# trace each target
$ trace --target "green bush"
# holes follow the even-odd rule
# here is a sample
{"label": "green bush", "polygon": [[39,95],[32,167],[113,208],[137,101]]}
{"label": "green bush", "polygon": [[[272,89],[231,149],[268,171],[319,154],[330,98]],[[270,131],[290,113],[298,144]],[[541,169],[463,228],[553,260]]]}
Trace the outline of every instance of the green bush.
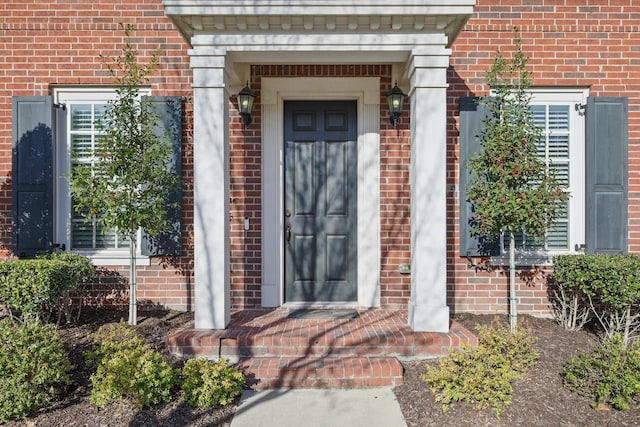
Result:
{"label": "green bush", "polygon": [[604,341],[602,345],[590,353],[578,351],[563,368],[563,383],[577,394],[588,397],[594,400],[592,406],[599,407],[608,404],[619,410],[629,409],[631,401],[640,395],[640,342],[637,341],[627,347],[621,335],[616,333],[611,339]]}
{"label": "green bush", "polygon": [[578,292],[583,296],[591,311],[599,322],[608,338],[612,338],[615,333],[623,333],[624,344],[628,344],[634,331],[640,328],[640,256],[636,254],[627,255],[583,255],[559,256],[554,258],[554,282],[560,287]]}
{"label": "green bush", "polygon": [[591,258],[586,256],[572,256],[556,256],[554,259],[554,274],[549,286],[550,301],[553,307],[556,321],[567,330],[579,330],[589,321],[591,313],[591,308],[588,297],[583,290],[588,288],[588,266]]}
{"label": "green bush", "polygon": [[68,373],[71,367],[62,339],[51,325],[43,325],[33,322],[17,323],[9,319],[0,319],[0,420],[4,421],[21,417],[28,413],[48,404],[57,393],[64,390],[64,386],[70,384]]}
{"label": "green bush", "polygon": [[126,399],[138,407],[143,407],[171,400],[171,393],[176,381],[176,375],[174,371],[163,359],[161,355],[147,344],[122,322],[114,326],[103,327],[93,336],[96,343],[95,350],[87,354],[87,358],[96,366],[96,371],[90,378],[92,386],[90,401],[100,408],[117,399]]}
{"label": "green bush", "polygon": [[530,332],[521,325],[517,326],[515,333],[511,333],[509,327],[495,322],[490,327],[478,326],[478,347],[464,346],[462,350],[454,352],[440,361],[438,367],[428,366],[423,378],[436,395],[436,401],[441,402],[445,411],[449,409],[451,403],[462,401],[474,403],[479,407],[491,407],[497,416],[512,402],[512,382],[516,379],[523,377],[527,369],[534,364],[538,356],[533,347],[534,339]]}
{"label": "green bush", "polygon": [[0,262],[0,306],[5,306],[16,316],[24,320],[42,319],[47,311],[53,308],[66,312],[68,318],[70,309],[69,300],[71,293],[79,290],[81,282],[91,279],[95,270],[87,258],[74,254],[65,253],[49,255],[41,258],[18,260],[9,260]]}
{"label": "green bush", "polygon": [[113,358],[117,352],[147,346],[142,338],[137,335],[135,331],[121,320],[119,323],[105,325],[99,328],[92,336],[94,347],[93,351],[89,352],[85,355],[90,363],[95,367],[104,359],[109,358]]}
{"label": "green bush", "polygon": [[241,394],[245,379],[243,375],[233,367],[228,366],[226,359],[221,359],[217,362],[211,362],[204,358],[195,358],[187,361],[182,371],[182,388],[184,392],[185,401],[190,405],[194,407],[206,407],[225,406],[234,401],[235,398]]}

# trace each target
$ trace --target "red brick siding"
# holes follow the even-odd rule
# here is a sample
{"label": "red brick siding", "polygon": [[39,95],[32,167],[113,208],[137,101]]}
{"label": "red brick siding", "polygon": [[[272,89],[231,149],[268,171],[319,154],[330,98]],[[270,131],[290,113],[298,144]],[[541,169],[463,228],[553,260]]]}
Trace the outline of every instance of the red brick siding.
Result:
{"label": "red brick siding", "polygon": [[[101,61],[99,54],[109,57],[119,55],[124,39],[121,24],[134,23],[136,31],[132,39],[141,62],[147,62],[155,49],[162,49],[159,67],[150,82],[153,95],[183,96],[185,112],[183,142],[183,256],[169,264],[152,259],[152,265],[139,270],[139,298],[144,305],[161,305],[184,310],[191,308],[193,248],[193,176],[191,74],[187,53],[188,46],[175,27],[165,16],[161,1],[115,0],[100,3],[85,1],[45,0],[7,0],[0,3],[0,89],[0,245],[3,258],[11,255],[11,144],[12,96],[50,95],[54,86],[111,85],[112,81]],[[90,288],[92,296],[109,296],[105,301],[89,298],[88,303],[95,304],[120,302],[127,292],[125,283],[129,269],[120,267],[107,273],[106,277]],[[122,285],[111,285],[118,282]]]}
{"label": "red brick siding", "polygon": [[[450,88],[448,94],[448,184],[458,184],[458,125],[460,96],[485,95],[489,92],[483,74],[488,70],[497,48],[508,54],[513,51],[513,27],[519,27],[525,53],[530,57],[529,68],[533,73],[534,85],[545,86],[588,87],[592,96],[629,96],[629,150],[630,166],[629,189],[629,250],[637,253],[640,249],[640,182],[637,172],[640,168],[640,3],[630,0],[620,0],[602,5],[575,0],[567,2],[545,1],[546,5],[534,4],[525,0],[500,1],[498,6],[492,0],[478,0],[474,13],[455,42],[448,77]],[[485,272],[459,256],[458,193],[450,190],[448,201],[449,210],[448,223],[449,228],[448,261],[449,305],[456,311],[485,312],[505,312],[507,308],[507,270]],[[545,276],[539,275],[531,280],[518,279],[518,292],[521,311],[538,314],[548,314],[548,304]]]}
{"label": "red brick siding", "polygon": [[409,99],[405,100],[404,108],[396,129],[389,122],[389,112],[385,94],[392,90],[394,82],[388,77],[381,79],[380,120],[381,125],[380,134],[380,250],[381,258],[380,262],[381,304],[382,308],[399,309],[407,309],[410,296],[410,276],[399,272],[399,265],[411,263],[410,199],[409,165],[410,161],[410,117]]}
{"label": "red brick siding", "polygon": [[[606,5],[586,5],[580,0],[565,2],[546,1],[546,5],[531,5],[525,0],[506,0],[495,6],[491,0],[478,0],[475,12],[455,42],[448,75],[447,160],[448,205],[447,210],[448,302],[454,311],[488,312],[507,311],[507,271],[485,271],[477,259],[470,261],[459,256],[458,199],[458,113],[460,96],[487,94],[484,76],[498,47],[507,53],[512,50],[513,26],[519,27],[525,52],[531,56],[530,65],[537,86],[589,87],[591,95],[630,97],[629,250],[640,251],[640,154],[639,139],[640,125],[640,7],[631,0],[610,2]],[[11,95],[48,95],[55,85],[104,85],[112,83],[98,55],[117,56],[124,38],[119,24],[133,22],[137,29],[134,41],[144,61],[156,47],[163,48],[159,69],[150,82],[154,95],[183,95],[185,109],[183,159],[183,256],[172,263],[155,260],[139,273],[139,294],[143,303],[186,309],[193,307],[193,106],[187,45],[164,13],[160,0],[115,0],[99,4],[59,0],[10,0],[0,3],[0,47],[0,185],[0,255],[7,257],[11,250]],[[398,274],[398,265],[410,260],[409,199],[409,102],[397,130],[390,127],[384,95],[392,86],[390,65],[348,65],[268,65],[252,67],[251,84],[258,94],[253,124],[244,131],[235,107],[235,99],[230,99],[231,207],[231,294],[233,309],[260,307],[261,294],[262,256],[261,228],[261,163],[260,84],[262,76],[377,76],[381,78],[380,193],[381,267],[381,298],[384,308],[407,308],[410,277]],[[534,274],[518,280],[522,311],[540,314],[548,312],[544,274]],[[109,297],[107,301],[125,301],[127,268],[115,268],[94,287],[94,293]],[[250,216],[251,231],[244,233],[244,216]]]}

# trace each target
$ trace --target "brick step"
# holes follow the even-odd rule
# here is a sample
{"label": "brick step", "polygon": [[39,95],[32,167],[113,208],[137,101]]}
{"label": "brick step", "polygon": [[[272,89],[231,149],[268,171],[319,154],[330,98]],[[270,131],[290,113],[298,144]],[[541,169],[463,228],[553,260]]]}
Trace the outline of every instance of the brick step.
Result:
{"label": "brick step", "polygon": [[289,310],[281,308],[276,310],[242,311],[234,314],[226,330],[185,329],[177,331],[168,337],[168,345],[172,354],[186,358],[202,356],[214,359],[221,357],[228,359],[242,368],[248,376],[249,384],[259,388],[292,387],[374,387],[399,385],[402,381],[402,367],[396,358],[401,357],[406,359],[439,357],[464,344],[473,344],[477,342],[473,334],[456,322],[452,322],[449,333],[421,332],[412,331],[406,323],[407,312],[386,310],[361,310],[360,317],[353,319],[293,319],[288,317]]}
{"label": "brick step", "polygon": [[169,348],[173,354],[183,357],[205,356],[210,357],[223,357],[235,362],[242,358],[263,357],[299,357],[305,355],[320,357],[356,357],[363,356],[421,358],[439,357],[448,352],[451,347],[458,347],[464,339],[456,340],[441,334],[424,334],[406,337],[377,337],[368,336],[366,340],[358,339],[348,336],[332,340],[326,339],[310,340],[306,337],[295,337],[249,336],[229,337],[227,331],[210,331],[184,330],[169,337]]}
{"label": "brick step", "polygon": [[248,385],[256,389],[283,388],[358,388],[392,386],[400,385],[403,381],[403,368],[399,361],[392,357],[329,357],[315,356],[293,357],[282,356],[280,357],[260,357],[244,358],[239,361],[238,366],[247,377]]}

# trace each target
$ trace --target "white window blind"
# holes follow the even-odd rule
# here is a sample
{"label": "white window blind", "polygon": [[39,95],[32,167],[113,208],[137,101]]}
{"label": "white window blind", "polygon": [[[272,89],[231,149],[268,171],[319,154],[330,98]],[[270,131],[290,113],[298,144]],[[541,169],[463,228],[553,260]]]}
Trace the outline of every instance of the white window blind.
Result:
{"label": "white window blind", "polygon": [[[565,188],[570,188],[571,163],[570,158],[570,105],[546,105],[531,105],[534,123],[542,130],[542,137],[536,144],[536,150],[539,157],[546,164],[548,169],[554,171],[561,186]],[[544,239],[536,239],[532,236],[528,236],[525,229],[522,233],[515,234],[516,249],[526,251],[544,250],[561,251],[569,251],[569,202],[564,202],[561,212],[548,231]],[[508,239],[503,236],[503,250],[508,252]]]}
{"label": "white window blind", "polygon": [[[95,124],[101,119],[107,104],[103,102],[84,102],[69,104],[69,136],[72,156],[71,161],[72,174],[73,169],[81,165],[92,167],[99,161],[100,149],[100,135]],[[119,235],[115,230],[106,230],[97,224],[96,220],[87,220],[72,208],[71,229],[71,249],[115,249],[128,247],[128,240]]]}

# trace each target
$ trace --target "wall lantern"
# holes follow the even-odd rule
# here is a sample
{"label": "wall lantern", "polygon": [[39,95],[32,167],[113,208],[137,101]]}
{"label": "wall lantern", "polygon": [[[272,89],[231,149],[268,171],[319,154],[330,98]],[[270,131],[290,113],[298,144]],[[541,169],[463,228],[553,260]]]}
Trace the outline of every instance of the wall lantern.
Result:
{"label": "wall lantern", "polygon": [[390,92],[386,95],[390,114],[389,119],[393,127],[397,129],[397,125],[400,115],[401,115],[405,97],[406,96],[398,86],[396,81],[394,86]]}
{"label": "wall lantern", "polygon": [[237,98],[238,96],[239,111],[242,118],[243,125],[245,129],[251,123],[252,119],[251,115],[252,113],[255,98],[255,94],[249,87],[247,82],[246,86],[238,93]]}

